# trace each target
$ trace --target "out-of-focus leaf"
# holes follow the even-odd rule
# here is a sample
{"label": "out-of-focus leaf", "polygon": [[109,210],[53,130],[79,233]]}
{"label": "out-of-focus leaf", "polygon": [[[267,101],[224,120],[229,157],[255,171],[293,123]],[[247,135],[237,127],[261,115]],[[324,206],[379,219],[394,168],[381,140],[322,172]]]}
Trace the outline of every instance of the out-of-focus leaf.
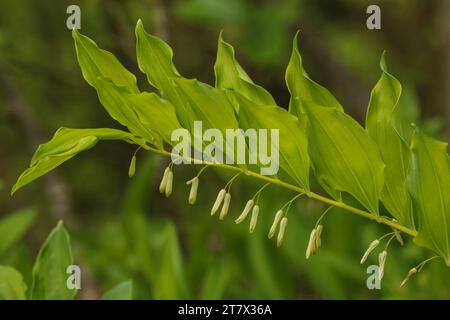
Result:
{"label": "out-of-focus leaf", "polygon": [[231,279],[230,267],[226,259],[222,259],[219,263],[214,264],[214,265],[209,267],[205,276],[201,295],[200,299],[222,299]]}
{"label": "out-of-focus leaf", "polygon": [[378,215],[379,211],[378,201],[384,184],[384,164],[376,144],[359,124],[348,115],[333,108],[323,107],[308,101],[303,101],[303,107],[309,119],[309,148],[316,175],[334,189],[341,191],[348,192],[372,213]]}
{"label": "out-of-focus leaf", "polygon": [[26,295],[25,295],[27,288],[26,284],[24,283],[22,275],[18,271],[11,267],[7,266],[0,266],[0,300],[26,300]]}
{"label": "out-of-focus leaf", "polygon": [[309,101],[322,106],[335,108],[339,111],[344,111],[342,106],[332,94],[328,90],[311,79],[309,77],[303,67],[302,59],[297,47],[298,39],[298,32],[293,41],[293,47],[291,57],[286,72],[285,78],[287,86],[291,95],[289,106],[289,111],[300,118],[302,113],[304,112],[303,107],[303,101]]}
{"label": "out-of-focus leaf", "polygon": [[139,93],[135,76],[126,69],[117,59],[112,53],[99,48],[95,42],[89,38],[83,35],[74,28],[72,35],[75,42],[75,47],[79,63],[85,80],[92,86],[96,88],[100,78],[109,78],[117,87],[122,87],[129,93]]}
{"label": "out-of-focus leaf", "polygon": [[396,116],[402,89],[401,85],[397,79],[387,72],[384,53],[380,62],[380,66],[382,70],[382,75],[372,91],[366,118],[366,130],[378,145],[383,160],[386,165],[385,170],[385,184],[381,196],[381,200],[389,212],[400,222],[408,226],[414,226],[412,214],[412,203],[407,188],[406,181],[409,158],[409,150],[407,146],[395,129]]}
{"label": "out-of-focus leaf", "polygon": [[0,256],[16,241],[22,237],[23,235],[29,228],[33,222],[37,212],[33,209],[26,209],[21,211],[10,214],[6,217],[0,220]]}
{"label": "out-of-focus leaf", "polygon": [[42,246],[35,261],[32,272],[33,280],[31,292],[31,299],[40,300],[64,300],[73,299],[76,293],[76,289],[68,289],[67,284],[67,280],[69,276],[66,269],[73,264],[73,259],[70,244],[70,238],[62,223],[60,221],[50,234]]}
{"label": "out-of-focus leaf", "polygon": [[240,0],[189,0],[187,1],[179,1],[175,3],[174,12],[176,15],[184,20],[205,24],[221,25],[239,23],[245,18],[246,3]]}
{"label": "out-of-focus leaf", "polygon": [[102,300],[132,300],[133,296],[132,292],[133,290],[133,284],[131,280],[129,280],[119,284],[110,290],[104,293],[103,297],[102,295]]}
{"label": "out-of-focus leaf", "polygon": [[412,156],[407,181],[408,185],[419,220],[418,234],[414,239],[415,243],[428,248],[434,251],[442,257],[448,266],[450,266],[450,174],[450,160],[447,150],[448,144],[440,141],[435,140],[416,129],[413,135],[410,148],[412,152]]}
{"label": "out-of-focus leaf", "polygon": [[236,95],[240,105],[239,122],[241,127],[245,129],[251,128],[258,129],[268,129],[268,146],[271,146],[271,138],[270,129],[279,129],[279,146],[275,145],[276,149],[271,149],[271,154],[279,153],[280,158],[279,163],[280,167],[302,187],[309,191],[309,177],[310,159],[308,153],[308,143],[306,135],[305,118],[303,117],[301,121],[284,109],[277,106],[259,106],[242,96]]}
{"label": "out-of-focus leaf", "polygon": [[99,140],[122,140],[132,144],[136,144],[144,148],[148,148],[145,143],[145,140],[138,138],[127,132],[119,130],[106,128],[88,129],[80,129],[60,128],[49,142],[40,145],[36,151],[31,161],[30,167],[23,172],[13,187],[11,192],[12,194],[24,186],[60,165],[61,164],[81,152],[89,149],[96,145]]}
{"label": "out-of-focus leaf", "polygon": [[262,289],[259,293],[261,298],[282,299],[283,297],[283,290],[281,285],[276,280],[278,275],[275,271],[273,264],[266,246],[269,244],[265,235],[261,235],[261,229],[257,229],[256,234],[248,239],[248,248],[249,266],[252,271],[251,276],[254,282]]}
{"label": "out-of-focus leaf", "polygon": [[230,89],[241,94],[258,105],[277,105],[270,93],[262,87],[254,83],[241,66],[236,59],[234,49],[231,45],[224,41],[221,33],[219,37],[216,62],[214,67],[216,82],[216,87],[222,89]]}
{"label": "out-of-focus leaf", "polygon": [[136,52],[139,69],[146,74],[148,81],[151,85],[159,90],[162,97],[170,101],[176,109],[179,121],[185,128],[190,129],[192,125],[192,120],[187,112],[188,107],[178,93],[174,83],[171,79],[181,76],[172,61],[173,53],[169,45],[159,38],[147,33],[144,28],[141,19],[136,24]]}
{"label": "out-of-focus leaf", "polygon": [[160,236],[161,245],[158,250],[157,259],[159,263],[157,275],[154,278],[154,295],[155,299],[185,299],[188,295],[187,285],[183,267],[181,255],[176,232],[173,225],[168,222],[161,231]]}

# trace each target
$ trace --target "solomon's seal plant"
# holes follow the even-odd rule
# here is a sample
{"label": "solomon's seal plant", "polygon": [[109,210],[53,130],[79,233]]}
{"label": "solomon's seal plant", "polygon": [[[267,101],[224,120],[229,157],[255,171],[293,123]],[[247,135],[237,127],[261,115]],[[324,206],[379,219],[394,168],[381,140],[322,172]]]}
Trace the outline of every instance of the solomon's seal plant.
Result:
{"label": "solomon's seal plant", "polygon": [[[371,252],[380,246],[384,246],[379,254],[380,274],[383,275],[389,246],[394,238],[403,245],[403,236],[412,237],[415,244],[429,249],[436,254],[409,271],[402,285],[422,269],[428,261],[439,257],[450,267],[450,164],[446,143],[435,140],[405,121],[399,102],[402,88],[398,80],[388,72],[384,54],[381,59],[381,76],[371,93],[364,127],[347,114],[343,107],[329,91],[311,79],[304,68],[295,37],[292,54],[286,70],[286,84],[291,96],[288,111],[278,105],[270,93],[253,81],[236,60],[233,47],[219,36],[217,58],[214,69],[216,81],[214,86],[183,77],[172,62],[172,50],[164,41],[147,33],[139,20],[136,27],[136,42],[137,60],[140,70],[146,74],[148,81],[159,93],[143,92],[138,88],[136,78],[110,52],[100,49],[94,41],[74,30],[73,35],[78,61],[84,78],[96,90],[101,103],[111,117],[126,127],[128,131],[107,128],[85,129],[60,128],[50,141],[39,146],[31,161],[30,167],[21,175],[12,189],[12,193],[102,140],[122,140],[144,150],[170,157],[174,154],[167,149],[175,145],[170,136],[174,130],[184,128],[194,136],[194,121],[200,121],[205,129],[218,129],[223,135],[227,129],[279,129],[279,175],[260,175],[257,170],[264,164],[258,162],[251,166],[240,164],[236,165],[193,159],[188,162],[203,166],[197,176],[187,182],[191,189],[188,201],[192,205],[196,200],[199,186],[200,176],[207,167],[212,166],[237,173],[219,192],[211,210],[211,216],[218,212],[221,220],[227,216],[232,197],[232,184],[237,179],[258,179],[264,184],[247,203],[235,222],[242,224],[250,214],[249,231],[255,231],[260,210],[259,199],[267,186],[277,186],[295,192],[295,196],[275,213],[268,237],[272,238],[277,234],[277,244],[281,246],[288,226],[288,212],[293,201],[303,196],[326,203],[329,207],[319,219],[311,233],[306,252],[307,259],[320,248],[324,214],[336,207],[388,226],[389,232],[372,242],[360,261],[364,263]],[[160,186],[160,192],[170,197],[174,179],[172,162],[165,170]],[[311,189],[310,176],[314,178],[327,194]],[[130,163],[129,175],[133,176],[136,169],[136,152]],[[361,205],[348,205],[350,196]]]}

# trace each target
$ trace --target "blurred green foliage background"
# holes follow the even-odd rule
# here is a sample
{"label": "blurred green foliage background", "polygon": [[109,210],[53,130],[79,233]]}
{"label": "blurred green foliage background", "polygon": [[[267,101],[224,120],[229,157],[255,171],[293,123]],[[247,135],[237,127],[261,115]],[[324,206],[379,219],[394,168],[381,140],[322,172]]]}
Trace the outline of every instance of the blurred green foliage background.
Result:
{"label": "blurred green foliage background", "polygon": [[[304,254],[311,229],[325,207],[319,203],[302,199],[291,209],[285,244],[279,249],[266,236],[275,211],[293,195],[272,186],[264,194],[256,233],[249,236],[246,225],[235,225],[231,217],[223,222],[209,216],[210,208],[219,189],[226,183],[228,175],[210,168],[201,177],[198,202],[193,207],[187,204],[188,188],[184,183],[198,172],[194,166],[175,167],[174,195],[168,200],[156,191],[167,160],[151,154],[139,153],[136,177],[129,179],[126,172],[134,147],[118,142],[105,142],[64,165],[11,198],[8,191],[28,162],[38,144],[48,140],[57,127],[119,127],[106,114],[98,101],[94,90],[85,83],[78,66],[70,32],[66,27],[66,7],[71,4],[79,4],[82,16],[82,32],[96,40],[99,46],[113,52],[137,76],[141,90],[151,90],[138,68],[135,57],[134,25],[140,17],[149,31],[165,39],[174,49],[174,60],[183,75],[212,83],[218,33],[223,29],[225,39],[234,45],[240,62],[255,81],[269,90],[281,106],[287,106],[289,97],[284,81],[284,73],[291,51],[291,42],[296,30],[300,30],[300,47],[306,67],[311,77],[332,91],[352,116],[363,122],[371,88],[380,76],[378,61],[383,50],[387,49],[390,71],[404,84],[403,102],[409,111],[408,116],[436,137],[449,141],[450,95],[450,2],[442,0],[359,1],[355,0],[321,1],[291,0],[280,1],[212,0],[118,0],[53,1],[2,0],[0,6],[0,220],[16,212],[22,213],[16,225],[23,237],[14,243],[0,243],[0,264],[15,266],[30,283],[32,263],[41,244],[58,219],[63,219],[70,233],[75,260],[82,267],[82,288],[77,297],[81,299],[98,299],[102,292],[125,280],[133,279],[135,299],[189,298],[276,299],[450,299],[450,271],[439,260],[432,261],[406,288],[400,289],[399,284],[410,268],[432,254],[413,245],[409,238],[404,248],[395,243],[390,247],[382,290],[368,290],[366,286],[366,266],[359,265],[360,256],[371,241],[390,230],[336,209],[326,217],[323,235],[323,246],[318,255],[307,261]],[[233,186],[232,215],[236,216],[260,185],[249,178],[241,178]],[[366,28],[366,7],[378,3],[382,11],[382,30],[371,31]],[[369,261],[376,264],[376,254]]]}

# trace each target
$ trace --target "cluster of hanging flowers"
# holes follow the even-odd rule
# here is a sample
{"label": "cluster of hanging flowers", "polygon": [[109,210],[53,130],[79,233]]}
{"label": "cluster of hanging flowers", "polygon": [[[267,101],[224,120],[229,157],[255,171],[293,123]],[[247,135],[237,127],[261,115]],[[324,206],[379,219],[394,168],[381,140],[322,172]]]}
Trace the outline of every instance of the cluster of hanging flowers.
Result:
{"label": "cluster of hanging flowers", "polygon": [[313,254],[317,253],[318,250],[321,246],[321,237],[323,226],[319,223],[311,232],[308,244],[305,255],[306,259],[310,259],[308,258]]}
{"label": "cluster of hanging flowers", "polygon": [[[385,248],[378,255],[379,279],[383,279],[387,256],[387,249],[392,239],[396,239],[403,247],[404,242],[399,231],[394,228],[391,233],[386,234],[378,239],[372,241],[362,256],[359,264],[364,264],[370,255],[379,245],[382,239],[388,236],[391,236]],[[288,219],[286,216],[287,211],[292,202],[303,194],[298,194],[281,208],[276,213],[268,233],[268,238],[272,239],[278,231],[276,246],[280,247],[284,240]],[[257,224],[260,208],[257,203],[261,192],[269,183],[259,190],[252,199],[248,200],[242,212],[235,220],[236,225],[244,222],[251,212],[249,227],[249,232],[254,233]],[[231,184],[239,174],[231,179],[224,188],[219,191],[210,213],[213,217],[220,209],[219,219],[223,221],[229,212],[231,201],[231,195],[229,191]],[[321,223],[322,217],[333,207],[329,207],[318,220],[314,229],[311,231],[305,254],[306,259],[309,259],[311,255],[316,254],[321,246],[321,238],[323,227]],[[158,190],[168,198],[172,193],[173,183],[173,179],[172,162],[165,170]],[[191,186],[188,199],[188,203],[192,206],[196,202],[199,185],[199,175],[206,169],[206,165],[195,177],[185,183]],[[422,262],[409,270],[406,276],[399,286],[402,287],[423,268],[426,263],[438,257],[434,256]],[[136,151],[131,159],[128,172],[129,177],[133,177],[136,169]],[[287,205],[288,209],[284,212],[283,208]]]}

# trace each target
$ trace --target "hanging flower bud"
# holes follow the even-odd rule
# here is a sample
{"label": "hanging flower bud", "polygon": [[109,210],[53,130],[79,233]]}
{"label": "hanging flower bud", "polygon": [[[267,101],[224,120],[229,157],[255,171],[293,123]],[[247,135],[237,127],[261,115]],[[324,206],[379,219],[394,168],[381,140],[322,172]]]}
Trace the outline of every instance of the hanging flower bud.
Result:
{"label": "hanging flower bud", "polygon": [[235,223],[238,224],[245,220],[248,214],[252,208],[254,204],[254,200],[252,199],[248,201],[243,211],[239,217],[235,220]]}
{"label": "hanging flower bud", "polygon": [[380,243],[379,240],[374,240],[369,246],[367,250],[365,252],[363,256],[360,261],[360,264],[363,264],[367,259],[369,255],[379,244]]}
{"label": "hanging flower bud", "polygon": [[163,177],[161,181],[159,189],[160,193],[164,193],[166,189],[168,177],[170,171],[171,171],[170,167],[167,167],[164,172]]}
{"label": "hanging flower bud", "polygon": [[284,217],[281,219],[279,231],[277,238],[277,247],[279,247],[282,245],[284,238],[286,226],[288,221],[287,217]]}
{"label": "hanging flower bud", "polygon": [[321,246],[321,235],[323,227],[321,224],[319,224],[316,229],[315,242],[315,246],[317,251]]}
{"label": "hanging flower bud", "polygon": [[192,205],[196,202],[198,187],[199,183],[199,179],[198,177],[194,177],[194,178],[188,181],[187,184],[189,185],[190,183],[191,187],[189,195],[188,202],[188,203]]}
{"label": "hanging flower bud", "polygon": [[307,248],[305,255],[306,259],[310,259],[308,258],[315,252],[316,234],[317,230],[314,228],[311,233],[310,236]]}
{"label": "hanging flower bud", "polygon": [[379,262],[379,273],[380,281],[383,278],[384,274],[384,269],[387,256],[387,251],[385,250],[380,253],[378,258]]}
{"label": "hanging flower bud", "polygon": [[418,272],[417,268],[413,267],[415,268],[410,269],[407,275],[400,285],[401,289],[410,279],[410,278],[414,276]]}
{"label": "hanging flower bud", "polygon": [[213,216],[217,211],[222,203],[223,200],[225,196],[226,191],[225,189],[221,189],[216,199],[212,209],[211,210],[211,216]]}
{"label": "hanging flower bud", "polygon": [[269,231],[268,238],[270,239],[273,237],[275,233],[279,223],[283,215],[283,210],[279,209],[276,214],[270,229]]}
{"label": "hanging flower bud", "polygon": [[133,155],[133,156],[130,163],[128,173],[128,175],[130,178],[134,176],[135,175],[136,161],[136,155]]}
{"label": "hanging flower bud", "polygon": [[170,168],[167,178],[167,182],[165,190],[165,196],[169,198],[172,193],[173,179],[173,173],[171,169]]}
{"label": "hanging flower bud", "polygon": [[256,205],[253,207],[251,219],[249,227],[249,232],[252,233],[254,232],[257,222],[259,211],[259,207],[260,206]]}
{"label": "hanging flower bud", "polygon": [[226,216],[228,213],[231,199],[231,195],[230,193],[226,193],[224,199],[224,203],[221,211],[219,217],[220,220],[223,220]]}

